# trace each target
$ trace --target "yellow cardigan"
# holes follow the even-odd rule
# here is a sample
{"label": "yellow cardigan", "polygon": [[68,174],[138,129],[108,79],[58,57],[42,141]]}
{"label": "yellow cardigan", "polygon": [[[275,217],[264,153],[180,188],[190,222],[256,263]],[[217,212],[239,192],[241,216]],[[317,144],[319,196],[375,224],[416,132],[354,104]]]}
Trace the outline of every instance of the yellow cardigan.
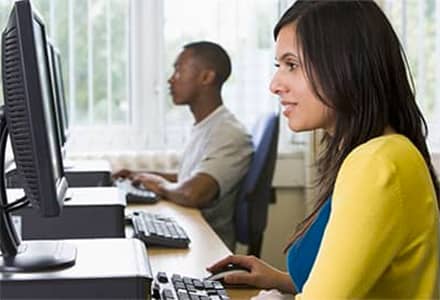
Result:
{"label": "yellow cardigan", "polygon": [[439,297],[439,217],[436,197],[429,172],[422,156],[410,141],[402,135],[392,134],[373,139],[353,150],[343,163],[337,177],[331,205],[331,213],[316,260],[301,295],[297,295],[297,299],[351,299],[355,298],[374,299],[400,298],[411,299],[430,299]]}

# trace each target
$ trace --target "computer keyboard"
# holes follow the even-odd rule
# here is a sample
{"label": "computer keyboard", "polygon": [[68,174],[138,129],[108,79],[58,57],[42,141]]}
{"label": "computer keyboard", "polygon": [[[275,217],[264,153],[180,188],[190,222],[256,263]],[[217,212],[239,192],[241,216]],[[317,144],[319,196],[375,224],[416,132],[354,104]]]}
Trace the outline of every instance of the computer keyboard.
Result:
{"label": "computer keyboard", "polygon": [[217,281],[210,281],[202,279],[198,279],[189,277],[184,277],[180,275],[174,274],[169,278],[165,272],[158,272],[152,284],[152,299],[157,300],[171,300],[169,299],[190,300],[194,299],[205,300],[228,300],[229,298],[225,289],[221,283]]}
{"label": "computer keyboard", "polygon": [[149,213],[141,211],[135,211],[130,215],[128,217],[133,227],[135,237],[143,241],[147,247],[157,246],[173,248],[188,248],[190,241],[184,229],[172,219],[161,215]]}
{"label": "computer keyboard", "polygon": [[158,202],[158,196],[153,192],[142,187],[142,185],[136,186],[132,184],[131,180],[127,179],[119,179],[115,181],[115,185],[120,189],[124,191],[127,203],[148,204],[152,204]]}

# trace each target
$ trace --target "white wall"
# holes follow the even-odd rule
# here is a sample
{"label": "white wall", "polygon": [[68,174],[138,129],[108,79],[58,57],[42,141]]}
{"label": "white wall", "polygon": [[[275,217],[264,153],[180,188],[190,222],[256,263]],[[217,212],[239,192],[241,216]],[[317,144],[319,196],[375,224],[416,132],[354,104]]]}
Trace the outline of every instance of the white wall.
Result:
{"label": "white wall", "polygon": [[[268,225],[265,232],[261,256],[262,259],[271,265],[281,270],[286,271],[285,255],[283,251],[287,241],[295,229],[297,224],[304,219],[306,207],[305,206],[304,188],[279,188],[276,191],[277,202],[269,207]],[[239,254],[246,254],[246,247],[239,245],[235,251]]]}
{"label": "white wall", "polygon": [[263,247],[261,256],[265,261],[282,270],[286,270],[285,257],[283,251],[287,241],[295,229],[297,224],[303,220],[305,215],[305,205],[304,188],[281,188],[276,190],[277,199],[276,203],[270,206],[269,213],[269,222],[264,237]]}
{"label": "white wall", "polygon": [[[302,152],[288,155],[280,155],[277,162],[273,184],[276,189],[276,202],[269,207],[268,224],[264,237],[261,258],[273,266],[282,270],[286,270],[285,255],[283,252],[289,238],[294,231],[297,224],[305,218],[306,211],[305,184],[304,161]],[[246,247],[238,247],[236,253],[246,254]]]}

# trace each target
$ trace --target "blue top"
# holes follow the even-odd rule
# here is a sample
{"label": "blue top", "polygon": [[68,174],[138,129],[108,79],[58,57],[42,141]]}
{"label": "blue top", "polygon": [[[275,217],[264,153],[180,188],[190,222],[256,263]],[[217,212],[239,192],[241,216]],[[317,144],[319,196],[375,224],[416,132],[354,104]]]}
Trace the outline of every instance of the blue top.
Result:
{"label": "blue top", "polygon": [[316,258],[321,243],[322,237],[328,221],[331,209],[331,197],[329,197],[321,207],[316,218],[307,230],[289,249],[287,255],[287,268],[293,282],[295,289],[298,293],[302,293],[303,286],[309,276],[312,267]]}

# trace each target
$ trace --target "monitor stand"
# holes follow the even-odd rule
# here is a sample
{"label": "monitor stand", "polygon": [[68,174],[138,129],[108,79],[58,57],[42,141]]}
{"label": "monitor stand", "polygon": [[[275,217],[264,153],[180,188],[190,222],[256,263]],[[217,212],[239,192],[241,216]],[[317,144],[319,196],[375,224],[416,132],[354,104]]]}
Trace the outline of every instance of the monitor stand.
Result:
{"label": "monitor stand", "polygon": [[30,299],[150,299],[152,273],[146,249],[142,242],[136,239],[88,239],[86,240],[68,240],[62,241],[76,247],[77,251],[76,261],[74,265],[67,269],[25,273],[13,272],[0,272],[1,299],[19,298]]}
{"label": "monitor stand", "polygon": [[97,160],[65,160],[63,161],[65,169],[65,175],[70,187],[95,187],[99,186],[103,187],[112,186],[111,171],[111,166],[109,162],[105,160]]}
{"label": "monitor stand", "polygon": [[[11,213],[15,226],[24,240],[47,239],[110,238],[124,238],[125,234],[124,230],[125,210],[126,203],[125,198],[116,187],[99,187],[95,188],[69,188],[67,193],[71,195],[71,199],[65,199],[62,216],[53,218],[42,218],[37,211],[30,206],[24,207]],[[12,201],[25,195],[22,189],[7,189],[8,198]]]}
{"label": "monitor stand", "polygon": [[[65,175],[70,187],[106,187],[112,185],[111,172],[111,167],[109,162],[105,160],[63,160],[64,165]],[[8,188],[18,188],[22,187],[21,181],[14,163],[11,163],[6,170],[6,183]]]}
{"label": "monitor stand", "polygon": [[[47,241],[43,240],[28,242],[22,242],[12,221],[11,212],[29,204],[27,197],[21,197],[12,202],[8,200],[4,175],[5,173],[5,157],[8,134],[9,133],[5,115],[5,107],[1,105],[0,110],[0,210],[0,274],[4,273],[8,275],[12,272],[28,272],[46,270],[67,268],[75,263],[76,255],[76,248],[71,245],[65,244],[61,241]],[[0,283],[1,298],[5,297],[3,287]],[[67,185],[64,181],[66,187]]]}
{"label": "monitor stand", "polygon": [[16,255],[12,257],[4,257],[0,252],[0,272],[32,272],[55,269],[62,269],[70,267],[75,264],[76,258],[76,247],[73,245],[59,241],[36,240],[38,241],[25,241],[21,242]]}

